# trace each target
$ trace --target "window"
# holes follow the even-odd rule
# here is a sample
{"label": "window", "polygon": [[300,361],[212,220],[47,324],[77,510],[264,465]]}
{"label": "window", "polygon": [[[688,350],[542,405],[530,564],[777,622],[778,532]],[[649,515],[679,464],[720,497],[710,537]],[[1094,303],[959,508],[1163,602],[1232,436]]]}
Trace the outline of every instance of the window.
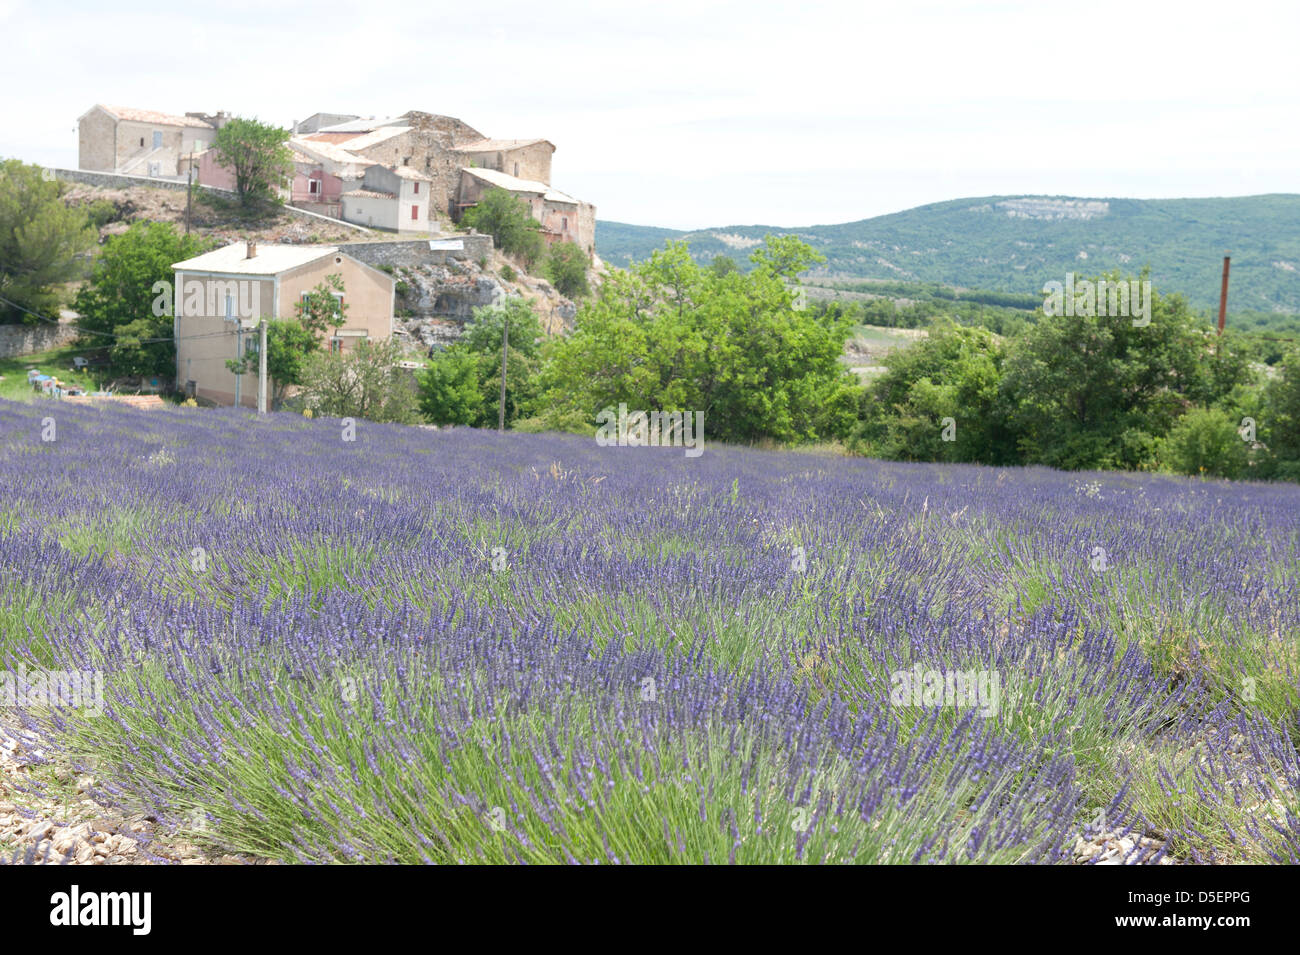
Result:
{"label": "window", "polygon": [[414,204],[411,208],[411,219],[414,221],[418,221],[419,215],[419,206]]}
{"label": "window", "polygon": [[331,292],[331,297],[336,301],[336,314],[343,315],[344,294],[337,292]]}
{"label": "window", "polygon": [[143,137],[141,137],[139,143],[139,144],[142,149],[145,145],[145,141]]}
{"label": "window", "polygon": [[419,188],[420,184],[417,180],[413,184],[413,190],[414,194],[419,195]]}
{"label": "window", "polygon": [[225,319],[228,321],[234,321],[234,297],[228,293],[225,297]]}
{"label": "window", "polygon": [[562,231],[567,232],[568,230],[568,222],[567,217],[562,217]]}
{"label": "window", "polygon": [[513,166],[513,175],[518,178],[519,175],[519,165],[516,161]]}
{"label": "window", "polygon": [[153,131],[152,137],[153,139],[153,148],[156,149],[161,148],[163,143],[163,133],[160,131]]}
{"label": "window", "polygon": [[322,181],[319,179],[309,179],[309,195],[319,196],[321,193],[321,189]]}

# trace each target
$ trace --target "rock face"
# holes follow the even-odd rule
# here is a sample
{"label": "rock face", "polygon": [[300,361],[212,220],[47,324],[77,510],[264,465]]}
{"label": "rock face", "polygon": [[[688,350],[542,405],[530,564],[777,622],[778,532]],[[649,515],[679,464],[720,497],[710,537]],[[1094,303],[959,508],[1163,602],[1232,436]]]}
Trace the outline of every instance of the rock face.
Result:
{"label": "rock face", "polygon": [[548,282],[506,268],[508,263],[496,256],[486,262],[448,260],[445,264],[426,264],[394,267],[392,273],[398,283],[395,307],[398,336],[419,347],[444,347],[454,342],[472,319],[474,309],[499,305],[509,296],[521,296],[530,300],[544,327],[553,334],[571,325],[577,310],[573,302],[559,295]]}

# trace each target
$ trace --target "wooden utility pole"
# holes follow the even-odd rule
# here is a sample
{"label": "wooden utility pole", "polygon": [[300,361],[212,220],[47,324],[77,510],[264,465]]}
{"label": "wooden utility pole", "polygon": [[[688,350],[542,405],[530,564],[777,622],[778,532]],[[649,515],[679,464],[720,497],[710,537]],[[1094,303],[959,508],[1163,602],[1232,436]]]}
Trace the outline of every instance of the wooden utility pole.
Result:
{"label": "wooden utility pole", "polygon": [[1223,266],[1221,292],[1218,319],[1218,334],[1222,335],[1225,329],[1226,317],[1226,308],[1229,280],[1230,260],[1230,256],[1225,254],[1223,261]]}
{"label": "wooden utility pole", "polygon": [[190,157],[191,160],[190,166],[187,172],[187,200],[185,218],[185,231],[188,236],[191,231],[192,186],[193,176],[193,152]]}
{"label": "wooden utility pole", "polygon": [[499,409],[499,432],[504,432],[506,400],[507,348],[508,350],[508,315],[503,315],[503,333],[500,400]]}
{"label": "wooden utility pole", "polygon": [[267,345],[268,323],[263,315],[260,326],[259,361],[258,415],[265,415],[267,411]]}

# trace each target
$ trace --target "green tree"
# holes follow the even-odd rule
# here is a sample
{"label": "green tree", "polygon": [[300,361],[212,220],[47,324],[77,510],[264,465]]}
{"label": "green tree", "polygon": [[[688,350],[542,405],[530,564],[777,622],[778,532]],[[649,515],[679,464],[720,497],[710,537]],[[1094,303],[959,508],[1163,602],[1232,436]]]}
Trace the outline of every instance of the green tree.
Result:
{"label": "green tree", "polygon": [[590,289],[587,276],[587,271],[590,263],[587,255],[576,243],[566,241],[553,244],[549,249],[546,262],[546,275],[560,294],[572,299],[580,298],[589,294]]}
{"label": "green tree", "polygon": [[463,424],[479,427],[496,427],[499,419],[503,327],[509,326],[506,386],[506,421],[508,426],[524,416],[536,397],[538,375],[541,365],[542,328],[533,310],[523,298],[513,297],[498,306],[475,309],[473,319],[457,342],[434,357],[420,378],[420,409],[429,420],[441,424]]}
{"label": "green tree", "polygon": [[[270,382],[270,399],[272,411],[282,407],[289,388],[302,385],[309,356],[320,350],[320,335],[306,328],[300,319],[270,320],[267,326],[267,376]],[[259,372],[260,353],[260,333],[255,331],[248,350],[241,360],[227,360],[226,365],[234,374],[240,375]]]}
{"label": "green tree", "polygon": [[527,204],[508,191],[494,186],[486,192],[475,205],[466,210],[461,221],[463,225],[492,236],[498,248],[507,254],[516,256],[530,268],[542,258],[545,244],[541,235],[541,225],[532,215]]}
{"label": "green tree", "polygon": [[108,239],[94,265],[90,278],[73,301],[83,342],[90,347],[108,347],[107,355],[112,375],[173,378],[175,371],[175,344],[173,339],[171,283],[175,280],[171,265],[205,252],[211,243],[201,238],[180,233],[169,223],[140,221],[132,224],[125,233]]}
{"label": "green tree", "polygon": [[1264,392],[1264,411],[1262,424],[1267,428],[1268,446],[1277,463],[1277,476],[1300,482],[1300,348],[1294,348],[1283,358],[1281,375],[1269,383]]}
{"label": "green tree", "polygon": [[307,407],[317,414],[335,417],[354,417],[378,422],[413,423],[418,419],[414,383],[409,372],[398,365],[402,358],[401,348],[394,340],[362,341],[345,353],[317,352],[307,357],[303,374],[303,396]]}
{"label": "green tree", "polygon": [[740,271],[738,263],[732,258],[724,254],[717,254],[709,261],[709,268],[716,274],[720,276],[724,276],[731,273]]}
{"label": "green tree", "polygon": [[1189,407],[1214,404],[1248,376],[1245,365],[1230,354],[1230,342],[1216,342],[1212,333],[1188,308],[1182,297],[1152,295],[1150,323],[1134,325],[1134,318],[1093,315],[1042,317],[1012,343],[1004,367],[1003,397],[1025,461],[1069,469],[1146,467],[1152,464],[1158,442]]}
{"label": "green tree", "polygon": [[240,202],[247,206],[262,202],[279,202],[277,189],[285,184],[293,172],[292,152],[287,145],[290,131],[254,119],[234,118],[217,131],[212,146],[218,161],[231,170],[235,179],[235,190]]}
{"label": "green tree", "polygon": [[1162,464],[1175,472],[1196,476],[1239,478],[1245,476],[1249,463],[1249,444],[1242,438],[1237,421],[1224,410],[1198,408],[1190,411],[1177,422],[1160,445]]}
{"label": "green tree", "polygon": [[22,308],[0,301],[0,320],[35,324],[40,320],[22,309],[46,316],[55,311],[59,303],[57,287],[79,276],[78,255],[95,245],[96,234],[83,210],[69,207],[60,198],[64,188],[62,183],[44,178],[40,167],[15,160],[2,160],[0,164],[0,295]]}
{"label": "green tree", "polygon": [[942,325],[910,347],[894,351],[884,360],[888,370],[867,389],[862,423],[850,444],[860,451],[892,459],[977,462],[1000,464],[1013,462],[1015,451],[998,407],[1003,350],[993,335],[984,329]]}
{"label": "green tree", "polygon": [[855,420],[859,387],[839,360],[850,328],[842,316],[798,309],[791,284],[798,271],[818,260],[815,252],[796,240],[771,237],[751,258],[757,268],[748,274],[724,274],[696,265],[683,242],[672,243],[629,271],[613,272],[594,301],[583,303],[572,334],[551,343],[540,383],[542,416],[557,421],[583,416],[591,422],[602,409],[624,403],[634,410],[704,411],[708,433],[717,440],[749,442],[765,439],[796,441],[846,435]]}

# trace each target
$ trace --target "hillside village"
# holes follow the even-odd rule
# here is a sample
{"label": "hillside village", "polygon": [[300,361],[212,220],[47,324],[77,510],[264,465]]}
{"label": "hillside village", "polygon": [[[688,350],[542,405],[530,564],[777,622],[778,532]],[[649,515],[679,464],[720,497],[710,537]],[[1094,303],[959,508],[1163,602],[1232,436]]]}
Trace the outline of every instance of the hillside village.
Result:
{"label": "hillside village", "polygon": [[[293,153],[294,175],[283,196],[290,205],[328,217],[403,233],[439,232],[442,224],[454,225],[490,186],[503,189],[524,201],[541,224],[547,242],[572,241],[589,254],[595,254],[595,206],[551,186],[553,143],[543,138],[494,140],[456,118],[411,110],[399,117],[380,119],[322,112],[292,124],[289,146]],[[97,104],[78,119],[79,169],[181,181],[192,173],[199,185],[228,190],[234,187],[232,172],[219,163],[210,147],[218,130],[233,118],[228,112],[173,115],[155,111]]]}
{"label": "hillside village", "polygon": [[[343,353],[359,341],[398,340],[412,358],[455,340],[475,308],[496,305],[511,294],[528,299],[548,333],[558,332],[572,320],[577,307],[545,281],[511,265],[488,237],[461,229],[462,216],[491,189],[504,190],[527,208],[547,245],[569,241],[585,252],[595,267],[595,206],[551,186],[553,143],[544,138],[494,139],[453,117],[413,111],[389,119],[320,112],[289,126],[293,176],[279,191],[285,209],[258,223],[230,224],[187,202],[182,187],[197,186],[203,196],[235,195],[235,173],[218,160],[213,144],[219,130],[234,118],[229,112],[170,114],[156,110],[96,104],[78,119],[78,169],[58,171],[70,186],[70,203],[113,202],[123,219],[204,223],[203,232],[223,247],[175,265],[176,389],[202,404],[255,406],[257,389],[226,366],[246,352],[260,314],[291,319],[299,298],[331,274],[344,274],[348,323],[329,335],[328,349]],[[140,391],[163,389],[165,381],[140,380]]]}

